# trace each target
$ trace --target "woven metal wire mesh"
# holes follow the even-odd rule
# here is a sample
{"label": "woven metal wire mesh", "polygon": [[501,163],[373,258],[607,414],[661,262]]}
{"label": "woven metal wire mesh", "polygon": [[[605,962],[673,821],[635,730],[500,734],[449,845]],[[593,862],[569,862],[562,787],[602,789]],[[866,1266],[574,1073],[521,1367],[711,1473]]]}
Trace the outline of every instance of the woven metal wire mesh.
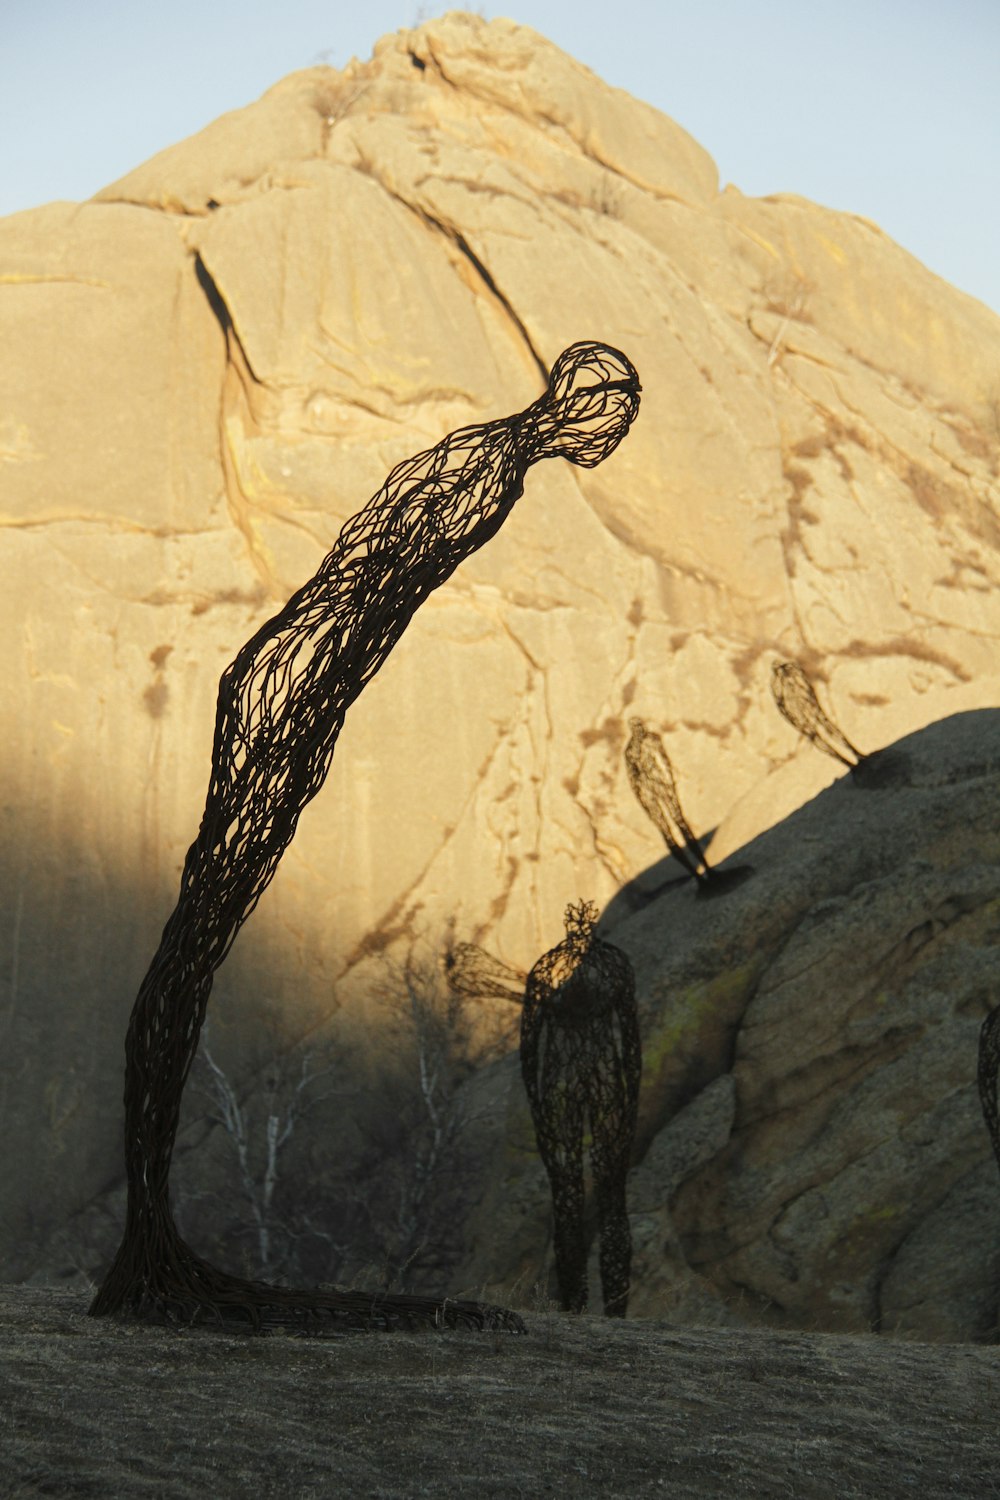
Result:
{"label": "woven metal wire mesh", "polygon": [[979,1037],[977,1083],[986,1126],[997,1163],[1000,1168],[1000,1109],[998,1105],[998,1073],[1000,1069],[1000,1005],[985,1018]]}
{"label": "woven metal wire mesh", "polygon": [[385,661],[420,604],[500,528],[522,491],[527,468],[553,456],[591,468],[615,450],[637,414],[640,388],[635,370],[623,354],[600,343],[584,342],[565,350],[553,367],[546,392],[527,409],[508,418],[461,429],[394,468],[379,491],[345,526],[315,575],[241,649],[220,680],[210,780],[201,827],[184,863],[179,896],[135,1002],[126,1038],[125,1135],[128,1205],[123,1243],[90,1309],[95,1315],[124,1311],[192,1320],[207,1316],[254,1325],[381,1327],[415,1321],[521,1326],[515,1315],[480,1304],[347,1292],[299,1291],[243,1280],[209,1265],[182,1241],[170,1214],[168,1180],[183,1088],[194,1058],[215,972],[270,882],[304,808],[322,787],[347,710]]}
{"label": "woven metal wire mesh", "polygon": [[538,1146],[550,1182],[554,1215],[554,1252],[561,1304],[565,1311],[583,1312],[588,1302],[584,1154],[585,1137],[589,1137],[592,1184],[600,1235],[599,1262],[604,1310],[610,1316],[625,1316],[630,1286],[631,1242],[626,1203],[626,1181],[636,1126],[641,1068],[641,1048],[632,967],[625,953],[595,936],[597,910],[590,902],[566,908],[566,937],[534,965],[526,982],[521,1024],[520,1061]]}
{"label": "woven metal wire mesh", "polygon": [[661,833],[668,850],[698,882],[709,882],[713,873],[697,839],[685,819],[678,794],[672,765],[662,741],[648,729],[642,719],[636,717],[629,720],[630,736],[624,754],[630,785],[643,810]]}
{"label": "woven metal wire mesh", "polygon": [[459,943],[451,947],[445,954],[444,965],[448,985],[455,993],[469,997],[491,996],[521,1004],[527,975],[503,962],[475,943]]}
{"label": "woven metal wire mesh", "polygon": [[797,731],[817,747],[852,770],[860,764],[864,757],[821,707],[812,684],[802,667],[792,660],[773,664],[771,678],[771,691],[778,710]]}

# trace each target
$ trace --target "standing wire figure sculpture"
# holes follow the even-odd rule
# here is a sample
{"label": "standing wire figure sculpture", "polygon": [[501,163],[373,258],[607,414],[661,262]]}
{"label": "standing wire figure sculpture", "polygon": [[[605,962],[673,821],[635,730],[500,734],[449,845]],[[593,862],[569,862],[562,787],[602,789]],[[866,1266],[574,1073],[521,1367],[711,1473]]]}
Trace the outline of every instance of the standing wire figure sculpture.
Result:
{"label": "standing wire figure sculpture", "polygon": [[630,737],[623,754],[631,787],[642,808],[661,834],[668,850],[696,882],[696,892],[699,897],[716,896],[739,885],[753,873],[753,866],[743,864],[724,871],[711,867],[699,842],[684,817],[671,762],[661,739],[649,731],[641,718],[635,717],[629,720]]}
{"label": "standing wire figure sculpture", "polygon": [[713,873],[697,839],[685,819],[677,790],[672,766],[662,740],[649,731],[641,718],[634,717],[629,720],[630,737],[623,754],[631,787],[643,810],[661,833],[668,850],[701,886],[707,885]]}
{"label": "standing wire figure sculpture", "polygon": [[854,772],[866,758],[848,739],[821,707],[812,684],[802,667],[794,661],[784,661],[773,664],[771,676],[771,692],[779,712],[796,730],[818,748],[839,761]]}
{"label": "standing wire figure sculpture", "polygon": [[562,1309],[583,1312],[588,1301],[583,1149],[585,1134],[590,1136],[590,1158],[600,1237],[599,1266],[605,1315],[625,1317],[630,1286],[631,1242],[626,1203],[626,1181],[636,1126],[641,1069],[641,1049],[632,966],[624,952],[595,936],[597,909],[592,903],[583,902],[566,908],[566,937],[534,965],[526,981],[521,1022],[520,1061],[540,1154],[549,1178],[553,1200],[555,1261]]}
{"label": "standing wire figure sculpture", "polygon": [[978,1052],[978,1089],[985,1122],[996,1161],[1000,1168],[1000,1108],[998,1104],[998,1073],[1000,1069],[1000,1006],[996,1006],[989,1014],[983,1023],[980,1033]]}
{"label": "standing wire figure sculpture", "polygon": [[600,343],[583,342],[564,350],[553,366],[546,393],[519,414],[457,431],[393,469],[379,491],[345,526],[316,573],[241,649],[220,680],[209,788],[199,832],[186,857],[177,903],[135,1001],[126,1039],[125,1140],[128,1201],[123,1241],[89,1311],[95,1315],[127,1312],[153,1317],[316,1328],[317,1324],[370,1328],[422,1321],[520,1327],[517,1316],[480,1304],[352,1292],[302,1291],[243,1280],[211,1266],[182,1241],[170,1213],[168,1179],[183,1089],[194,1058],[214,975],[274,874],[303,810],[324,783],[347,710],[383,664],[420,604],[500,528],[521,493],[529,466],[555,456],[588,468],[601,463],[623,440],[638,410],[640,385],[626,356]]}

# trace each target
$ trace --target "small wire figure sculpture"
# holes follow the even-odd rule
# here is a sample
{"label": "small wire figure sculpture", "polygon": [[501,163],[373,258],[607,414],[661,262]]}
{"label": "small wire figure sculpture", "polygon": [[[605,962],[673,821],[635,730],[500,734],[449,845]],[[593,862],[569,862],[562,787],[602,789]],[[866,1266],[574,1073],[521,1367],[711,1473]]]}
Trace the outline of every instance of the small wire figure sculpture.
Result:
{"label": "small wire figure sculpture", "polygon": [[456,994],[472,997],[488,996],[507,1000],[520,1005],[523,1001],[524,989],[527,977],[524,973],[504,963],[475,943],[459,943],[448,949],[444,957],[444,967],[448,985]]}
{"label": "small wire figure sculpture", "polygon": [[345,526],[316,573],[241,649],[220,680],[210,781],[200,830],[186,857],[177,903],[135,1002],[126,1038],[125,1139],[128,1203],[123,1243],[89,1310],[95,1315],[125,1312],[153,1317],[287,1326],[315,1331],[317,1326],[387,1328],[408,1321],[522,1328],[516,1315],[478,1303],[333,1291],[300,1291],[239,1279],[208,1264],[183,1242],[170,1214],[168,1178],[184,1085],[194,1058],[214,975],[273,876],[303,809],[323,785],[347,710],[385,661],[420,604],[500,528],[521,493],[529,466],[556,456],[589,469],[610,455],[624,438],[638,410],[640,388],[636,372],[624,354],[597,342],[573,344],[554,363],[546,392],[520,414],[463,428],[394,468],[378,492]]}
{"label": "small wire figure sculpture", "polygon": [[629,780],[634,794],[647,815],[661,833],[668,850],[701,886],[708,885],[713,873],[697,839],[685,819],[677,791],[672,765],[661,740],[647,729],[643,719],[636,717],[629,719],[630,736],[624,754]]}
{"label": "small wire figure sculpture", "polygon": [[527,978],[521,1021],[520,1060],[540,1154],[550,1181],[554,1214],[554,1251],[562,1310],[582,1313],[588,1301],[583,1152],[585,1133],[590,1137],[590,1156],[600,1236],[599,1262],[604,1311],[607,1316],[625,1317],[630,1286],[631,1242],[626,1203],[626,1181],[636,1126],[641,1069],[641,1049],[632,966],[624,952],[594,936],[598,910],[592,903],[583,902],[566,908],[566,938],[536,963]]}
{"label": "small wire figure sculpture", "polygon": [[1000,1168],[1000,1109],[998,1105],[998,1073],[1000,1069],[1000,1006],[996,1006],[987,1016],[981,1028],[979,1041],[977,1082],[985,1122],[996,1161]]}
{"label": "small wire figure sculpture", "polygon": [[752,865],[739,865],[724,871],[711,867],[699,842],[687,823],[683,813],[670,760],[662,741],[648,729],[640,717],[629,719],[630,737],[623,754],[630,784],[641,806],[661,834],[668,850],[688,872],[696,882],[696,895],[701,898],[720,895],[742,883],[755,872]]}
{"label": "small wire figure sculpture", "polygon": [[771,691],[778,710],[797,731],[817,747],[849,768],[853,773],[866,758],[848,739],[821,707],[809,678],[799,664],[793,661],[784,661],[773,664],[771,676]]}

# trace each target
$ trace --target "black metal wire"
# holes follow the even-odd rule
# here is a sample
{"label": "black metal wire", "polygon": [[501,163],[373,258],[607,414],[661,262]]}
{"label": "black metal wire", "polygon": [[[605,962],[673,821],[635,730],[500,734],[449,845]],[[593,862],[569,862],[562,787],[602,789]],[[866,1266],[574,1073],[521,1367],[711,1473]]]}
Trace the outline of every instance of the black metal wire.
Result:
{"label": "black metal wire", "polygon": [[448,985],[456,994],[472,997],[490,996],[521,1004],[527,975],[495,958],[479,945],[472,943],[454,944],[444,955],[444,966]]}
{"label": "black metal wire", "polygon": [[784,661],[773,664],[771,678],[771,691],[778,710],[795,729],[817,747],[852,770],[856,769],[865,758],[848,739],[820,705],[813,687],[803,668],[795,661]]}
{"label": "black metal wire", "polygon": [[662,741],[649,730],[641,718],[635,717],[629,720],[630,736],[624,754],[630,785],[644,811],[660,832],[669,851],[697,882],[704,883],[710,879],[712,872],[701,846],[685,819],[676,786],[672,765]]}
{"label": "black metal wire", "polygon": [[977,1083],[985,1122],[996,1161],[1000,1168],[1000,1110],[998,1106],[998,1072],[1000,1068],[1000,1005],[986,1017],[981,1029],[979,1041]]}
{"label": "black metal wire", "polygon": [[126,1038],[125,1135],[128,1205],[123,1243],[90,1309],[95,1316],[124,1311],[192,1320],[204,1317],[305,1328],[321,1324],[383,1328],[411,1320],[520,1328],[516,1315],[478,1303],[342,1292],[296,1291],[236,1278],[209,1265],[183,1243],[170,1214],[168,1180],[183,1088],[193,1061],[216,970],[274,875],[303,810],[323,785],[347,710],[388,657],[419,605],[497,531],[521,494],[527,468],[544,458],[557,457],[592,468],[616,449],[637,414],[640,388],[636,372],[622,352],[586,341],[567,348],[554,364],[547,391],[523,412],[487,424],[465,427],[397,466],[374,497],[346,525],[316,573],[242,648],[220,681],[210,782],[200,830],[185,859],[179,897],[135,1002]]}
{"label": "black metal wire", "polygon": [[626,1203],[626,1183],[636,1126],[641,1068],[641,1049],[632,966],[623,951],[595,937],[597,910],[590,902],[567,907],[565,938],[533,966],[526,983],[521,1024],[520,1061],[540,1154],[550,1181],[554,1214],[554,1249],[561,1304],[565,1311],[583,1312],[588,1299],[585,1223],[584,1140],[589,1135],[592,1178],[600,1235],[599,1263],[604,1309],[609,1316],[625,1316],[630,1286],[631,1242]]}

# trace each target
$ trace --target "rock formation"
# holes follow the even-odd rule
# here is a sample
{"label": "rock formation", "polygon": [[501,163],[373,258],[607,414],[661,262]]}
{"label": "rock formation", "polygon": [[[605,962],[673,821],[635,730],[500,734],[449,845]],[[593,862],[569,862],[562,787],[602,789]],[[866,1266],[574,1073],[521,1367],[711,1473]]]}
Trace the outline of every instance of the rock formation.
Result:
{"label": "rock formation", "polygon": [[219,671],[239,644],[312,572],[342,525],[397,460],[453,429],[527,404],[562,346],[592,336],[629,350],[644,382],[644,406],[627,448],[594,475],[553,472],[488,553],[464,566],[416,623],[342,736],[338,769],[231,959],[217,996],[221,1046],[227,1002],[234,1057],[259,1017],[279,1016],[289,1041],[326,1025],[335,1040],[372,1021],[371,980],[380,956],[453,929],[522,969],[550,942],[567,899],[583,892],[603,904],[656,857],[648,823],[628,792],[621,755],[631,712],[665,736],[694,828],[718,831],[708,847],[713,865],[801,804],[837,774],[777,717],[766,685],[775,655],[802,661],[848,736],[873,748],[947,715],[996,702],[1000,320],[931,274],[868,222],[790,197],[754,201],[719,185],[711,159],[672,121],[599,80],[525,28],[458,14],[382,41],[370,62],[306,70],[79,205],[55,204],[0,221],[0,447],[5,570],[3,933],[0,967],[0,1128],[19,1143],[0,1166],[0,1266],[27,1275],[45,1235],[119,1179],[121,1036],[142,971],[168,913],[202,793]]}
{"label": "rock formation", "polygon": [[[644,1057],[639,1159],[627,1186],[634,1248],[630,1315],[890,1334],[939,1340],[996,1339],[1000,1292],[1000,1193],[976,1085],[978,1029],[996,1001],[1000,910],[1000,709],[941,720],[884,753],[881,776],[865,784],[845,773],[835,784],[744,850],[757,874],[718,902],[700,903],[690,882],[673,885],[630,916],[623,900],[606,911],[601,930],[631,958],[636,974]],[[510,1067],[480,1081],[482,1114],[507,1120],[499,1141],[481,1140],[486,1180],[499,1182],[472,1220],[462,1285],[503,1265],[505,1284],[532,1283],[543,1270],[547,1226],[544,1173],[523,1147],[526,1108]]]}

